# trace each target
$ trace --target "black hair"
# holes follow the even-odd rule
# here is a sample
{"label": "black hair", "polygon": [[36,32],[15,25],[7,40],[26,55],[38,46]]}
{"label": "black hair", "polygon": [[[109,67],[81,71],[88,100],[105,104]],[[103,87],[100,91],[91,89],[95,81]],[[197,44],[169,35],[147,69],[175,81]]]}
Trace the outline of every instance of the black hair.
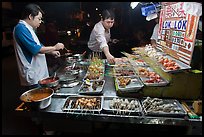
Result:
{"label": "black hair", "polygon": [[109,18],[113,20],[114,18],[115,20],[115,15],[113,11],[111,10],[106,10],[108,9],[102,11],[102,20],[108,19]]}
{"label": "black hair", "polygon": [[26,5],[22,13],[21,18],[21,19],[25,19],[29,17],[30,13],[32,17],[34,17],[38,15],[40,11],[43,15],[44,13],[40,7],[39,5],[31,3],[31,4]]}

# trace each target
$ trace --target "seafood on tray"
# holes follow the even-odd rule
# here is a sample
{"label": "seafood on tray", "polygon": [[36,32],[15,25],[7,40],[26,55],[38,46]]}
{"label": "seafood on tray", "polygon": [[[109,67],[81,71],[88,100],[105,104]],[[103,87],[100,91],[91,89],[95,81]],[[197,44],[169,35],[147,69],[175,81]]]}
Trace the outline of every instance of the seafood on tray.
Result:
{"label": "seafood on tray", "polygon": [[166,116],[169,115],[173,114],[176,115],[176,114],[179,115],[179,114],[181,115],[185,115],[185,112],[178,101],[176,100],[165,99],[155,98],[148,97],[142,101],[142,106],[146,114],[150,113],[151,114],[156,114],[160,115],[165,114]]}
{"label": "seafood on tray", "polygon": [[176,70],[180,69],[180,66],[173,60],[166,58],[161,58],[159,61],[159,63],[161,63],[165,70]]}
{"label": "seafood on tray", "polygon": [[163,81],[160,76],[160,74],[159,76],[156,72],[148,70],[148,68],[140,67],[139,66],[138,71],[139,75],[142,77],[149,78],[147,79],[143,82],[150,83],[158,83]]}
{"label": "seafood on tray", "polygon": [[113,98],[110,102],[110,104],[109,104],[111,109],[127,110],[135,110],[139,108],[139,102],[137,100],[133,100],[133,98],[130,102],[128,99]]}
{"label": "seafood on tray", "polygon": [[111,113],[123,115],[142,115],[142,108],[140,103],[138,99],[134,98],[130,98],[116,97],[104,97],[103,109],[108,113]]}

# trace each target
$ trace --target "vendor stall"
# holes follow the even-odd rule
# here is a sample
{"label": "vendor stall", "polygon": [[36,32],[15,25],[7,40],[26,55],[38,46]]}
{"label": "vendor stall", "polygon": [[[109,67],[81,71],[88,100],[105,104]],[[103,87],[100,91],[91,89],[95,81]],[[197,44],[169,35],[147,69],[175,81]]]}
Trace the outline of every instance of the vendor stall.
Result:
{"label": "vendor stall", "polygon": [[[181,2],[168,4],[163,2],[163,8],[161,12],[160,27],[160,40],[156,49],[152,48],[151,45],[146,45],[145,47],[133,48],[131,53],[121,52],[125,57],[116,58],[115,64],[109,64],[107,61],[96,56],[89,59],[78,59],[74,57],[67,57],[64,64],[57,70],[52,80],[57,78],[58,82],[57,85],[49,86],[54,92],[51,98],[51,103],[45,108],[36,110],[25,104],[33,101],[29,98],[28,102],[25,101],[16,108],[17,113],[22,116],[29,116],[33,118],[37,118],[40,122],[44,130],[52,130],[71,133],[106,134],[126,134],[131,132],[137,134],[200,134],[202,126],[202,100],[200,102],[202,89],[202,73],[193,73],[196,72],[190,68],[191,61],[195,39],[196,32],[187,33],[192,26],[188,24],[193,24],[194,31],[197,27],[197,23],[198,17],[185,12],[183,7],[186,3]],[[193,17],[197,22],[191,21]],[[176,13],[180,10],[181,15]],[[170,15],[170,11],[172,11],[174,14]]]}

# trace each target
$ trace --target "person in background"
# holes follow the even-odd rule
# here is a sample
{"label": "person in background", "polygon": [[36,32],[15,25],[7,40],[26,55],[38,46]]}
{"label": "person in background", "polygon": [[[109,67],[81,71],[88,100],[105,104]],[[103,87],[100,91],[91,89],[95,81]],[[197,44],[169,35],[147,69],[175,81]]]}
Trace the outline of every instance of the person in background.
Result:
{"label": "person in background", "polygon": [[[53,18],[48,18],[45,25],[45,45],[53,45],[57,44],[59,40],[58,29],[56,22],[57,21]],[[63,64],[64,60],[61,58],[57,58],[51,54],[45,54],[46,58],[48,69],[50,75],[52,74]],[[62,51],[61,54],[63,54]]]}
{"label": "person in background", "polygon": [[29,4],[25,6],[25,8],[22,13],[22,16],[18,23],[14,28],[13,32],[14,42],[14,46],[15,52],[18,68],[20,80],[20,83],[22,87],[22,91],[27,90],[34,88],[39,87],[38,82],[40,80],[49,76],[47,64],[45,54],[51,54],[56,57],[60,57],[60,53],[61,52],[57,51],[64,48],[64,44],[60,43],[58,43],[53,46],[44,46],[39,40],[35,32],[42,22],[43,15],[44,13],[40,7],[38,5],[34,4]]}
{"label": "person in background", "polygon": [[158,38],[159,22],[159,17],[160,13],[157,13],[157,17],[158,18],[154,19],[156,23],[156,25],[154,27],[153,32],[151,38],[150,37],[152,47],[154,47],[155,48],[157,44]]}
{"label": "person in background", "polygon": [[91,32],[90,37],[88,43],[88,48],[93,52],[98,52],[100,55],[103,52],[105,55],[107,59],[107,60],[110,64],[114,64],[115,63],[114,56],[110,54],[108,43],[111,42],[115,43],[119,41],[116,39],[111,40],[110,28],[112,28],[114,23],[115,16],[113,12],[114,11],[108,10],[104,10],[102,13],[102,15],[101,20],[97,23],[95,25],[92,31]]}

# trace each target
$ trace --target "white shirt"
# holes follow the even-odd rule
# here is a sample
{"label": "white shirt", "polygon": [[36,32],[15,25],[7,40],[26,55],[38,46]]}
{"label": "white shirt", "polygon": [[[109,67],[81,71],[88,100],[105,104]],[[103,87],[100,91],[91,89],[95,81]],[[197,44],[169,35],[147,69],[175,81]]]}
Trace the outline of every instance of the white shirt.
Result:
{"label": "white shirt", "polygon": [[158,39],[158,36],[159,24],[156,24],[153,31],[152,35],[150,39],[152,40],[152,39],[156,40],[157,43]]}
{"label": "white shirt", "polygon": [[90,35],[89,42],[88,40],[88,45],[89,49],[90,49],[95,52],[102,52],[102,49],[107,46],[109,45],[107,44],[110,40],[110,29],[107,31],[105,31],[105,29],[103,25],[102,26],[102,21],[100,21],[96,24],[95,25]]}
{"label": "white shirt", "polygon": [[[32,47],[32,49],[36,48],[37,47],[39,52],[39,47],[41,47],[41,44],[32,27],[24,21],[20,19],[19,23],[21,27],[21,29],[16,30],[16,26],[14,29],[14,39],[15,45],[14,47],[17,61],[20,78],[21,85],[26,86],[35,85],[33,84],[38,84],[38,81],[49,76],[46,59],[45,54],[39,54],[41,53],[33,54],[29,54],[29,57],[32,57],[30,61],[27,59],[28,55],[26,55],[24,51],[28,51],[27,47],[28,48]],[[20,41],[20,43],[16,42],[20,39],[18,38],[23,38],[24,40],[25,41]],[[20,34],[23,34],[31,36],[31,38],[27,36],[23,36]],[[26,41],[25,39],[30,39]],[[24,33],[22,32],[23,30],[24,32]]]}

